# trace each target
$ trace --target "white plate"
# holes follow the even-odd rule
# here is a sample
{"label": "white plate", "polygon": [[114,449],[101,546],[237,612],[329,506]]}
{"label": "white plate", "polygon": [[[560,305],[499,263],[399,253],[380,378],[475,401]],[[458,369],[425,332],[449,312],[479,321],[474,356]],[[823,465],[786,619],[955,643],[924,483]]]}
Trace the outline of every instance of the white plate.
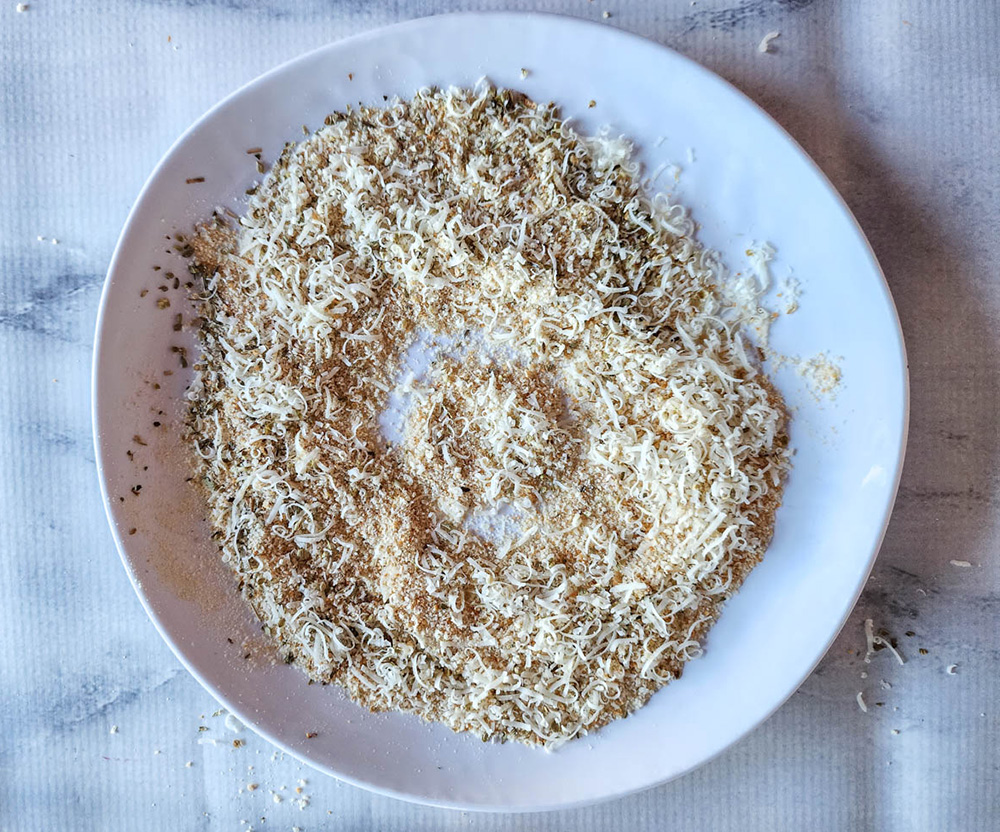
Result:
{"label": "white plate", "polygon": [[[154,624],[183,663],[207,689],[263,736],[300,759],[353,784],[413,801],[471,809],[529,810],[585,804],[643,789],[686,773],[725,749],[765,719],[795,690],[822,656],[846,619],[870,570],[888,520],[902,462],[907,420],[907,381],[902,337],[889,292],[866,240],[836,191],[796,144],[752,102],[710,72],[666,48],[614,29],[572,19],[528,14],[467,14],[415,20],[329,45],[264,75],[222,102],[181,137],[152,174],[127,220],[110,267],[97,326],[93,396],[96,451],[108,515],[125,566]],[[261,639],[207,533],[178,448],[179,401],[188,378],[171,346],[193,347],[189,333],[172,331],[173,315],[184,310],[181,292],[157,290],[168,270],[184,276],[184,263],[167,252],[166,233],[188,228],[218,205],[238,208],[244,191],[257,176],[248,148],[260,146],[272,161],[286,142],[301,139],[301,125],[320,126],[326,113],[356,102],[380,103],[383,95],[409,96],[421,85],[470,85],[483,75],[542,100],[553,99],[588,132],[606,123],[637,140],[650,171],[665,160],[681,164],[679,181],[663,177],[701,224],[700,238],[739,268],[750,240],[769,240],[779,248],[778,274],[793,267],[804,288],[799,312],[777,321],[773,342],[784,353],[808,357],[823,350],[842,358],[844,385],[834,402],[816,402],[794,374],[779,375],[779,384],[794,411],[793,442],[797,451],[773,545],[711,632],[704,655],[638,713],[551,754],[514,744],[486,744],[406,715],[370,715],[332,688],[309,686],[296,668],[244,660],[243,639]],[[160,297],[171,299],[171,309],[156,308]]]}

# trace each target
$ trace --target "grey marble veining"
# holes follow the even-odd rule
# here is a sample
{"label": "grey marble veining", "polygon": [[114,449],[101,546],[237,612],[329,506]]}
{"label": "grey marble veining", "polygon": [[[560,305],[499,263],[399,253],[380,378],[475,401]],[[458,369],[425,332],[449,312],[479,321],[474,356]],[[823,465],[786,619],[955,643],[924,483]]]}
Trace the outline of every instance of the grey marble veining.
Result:
{"label": "grey marble veining", "polygon": [[[899,500],[873,577],[842,635],[802,689],[761,728],[712,763],[678,782],[615,803],[546,816],[479,816],[430,810],[383,799],[312,773],[250,734],[227,732],[212,698],[181,668],[146,618],[113,549],[100,502],[90,436],[89,374],[93,327],[103,275],[120,227],[145,177],[175,137],[220,97],[273,65],[333,39],[404,18],[457,9],[529,8],[518,2],[251,2],[85,2],[37,0],[22,14],[10,0],[0,7],[0,652],[0,830],[383,829],[875,830],[1000,829],[1000,673],[997,473],[1000,325],[1000,52],[1000,7],[993,3],[839,2],[832,0],[545,0],[530,7],[601,20],[669,44],[729,79],[777,118],[819,163],[857,215],[886,270],[907,336],[912,385],[911,435]],[[869,617],[899,638],[904,667],[883,650],[865,666],[862,622]],[[756,44],[769,30],[781,31],[773,54],[759,55]],[[300,778],[310,804],[300,810],[294,791]],[[870,713],[856,707],[857,691],[864,690]]]}

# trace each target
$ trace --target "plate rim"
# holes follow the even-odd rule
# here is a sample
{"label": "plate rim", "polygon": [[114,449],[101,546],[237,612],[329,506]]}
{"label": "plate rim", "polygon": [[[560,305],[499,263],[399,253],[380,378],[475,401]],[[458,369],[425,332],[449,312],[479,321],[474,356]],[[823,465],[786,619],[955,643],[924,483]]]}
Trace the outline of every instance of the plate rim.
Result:
{"label": "plate rim", "polygon": [[[869,239],[846,201],[816,161],[774,117],[734,84],[686,55],[654,39],[586,18],[552,12],[499,10],[453,12],[423,16],[368,29],[331,41],[286,60],[236,88],[203,113],[173,141],[150,172],[132,204],[115,245],[103,283],[95,325],[91,370],[91,416],[96,468],[105,513],[117,551],[134,590],[150,621],[176,658],[211,696],[260,736],[297,761],[338,780],[373,793],[424,806],[451,810],[514,814],[575,809],[638,794],[681,778],[721,756],[770,719],[804,683],[828,652],[846,624],[871,573],[885,537],[896,500],[904,466],[909,428],[910,388],[907,354],[900,318],[886,278]],[[112,281],[137,218],[137,211],[156,184],[160,175],[187,139],[239,96],[323,52],[334,51],[347,44],[357,44],[448,20],[501,19],[532,21],[542,19],[558,26],[577,26],[603,30],[627,42],[647,44],[667,52],[705,80],[721,85],[755,110],[788,141],[844,215],[862,243],[866,258],[879,279],[876,284],[894,323],[893,340],[901,369],[901,409],[895,469],[880,523],[881,528],[853,592],[840,613],[840,620],[804,674],[760,719],[703,759],[672,775],[608,795],[545,804],[513,806],[443,800],[392,788],[336,771],[297,752],[230,703],[226,695],[192,665],[151,604],[134,569],[113,516],[101,440],[100,421],[102,407],[98,393],[103,352],[102,345]]]}

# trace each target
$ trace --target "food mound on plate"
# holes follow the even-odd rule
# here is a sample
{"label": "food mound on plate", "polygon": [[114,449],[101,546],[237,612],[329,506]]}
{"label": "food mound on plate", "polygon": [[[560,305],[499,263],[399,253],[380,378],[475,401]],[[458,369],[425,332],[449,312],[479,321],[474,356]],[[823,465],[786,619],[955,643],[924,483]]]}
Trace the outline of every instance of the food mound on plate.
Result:
{"label": "food mound on plate", "polygon": [[635,711],[701,653],[706,631],[768,546],[789,463],[785,409],[721,295],[715,258],[693,240],[693,225],[683,208],[644,192],[628,140],[580,135],[549,105],[538,105],[521,94],[480,85],[474,89],[422,90],[411,99],[332,114],[322,129],[284,150],[234,226],[215,216],[192,239],[202,352],[190,392],[188,427],[216,538],[246,597],[285,659],[374,710],[403,710],[481,737],[555,746]]}

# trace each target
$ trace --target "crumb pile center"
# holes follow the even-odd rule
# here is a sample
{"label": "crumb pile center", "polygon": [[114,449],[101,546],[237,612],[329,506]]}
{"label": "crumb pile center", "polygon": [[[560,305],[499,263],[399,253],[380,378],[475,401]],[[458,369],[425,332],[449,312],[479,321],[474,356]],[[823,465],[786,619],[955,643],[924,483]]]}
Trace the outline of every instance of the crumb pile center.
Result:
{"label": "crumb pile center", "polygon": [[[484,737],[556,745],[633,711],[700,653],[703,634],[769,543],[788,459],[784,406],[746,348],[718,294],[713,258],[692,240],[692,225],[682,209],[645,195],[626,140],[580,137],[554,111],[512,92],[485,88],[421,92],[410,101],[332,115],[320,131],[285,152],[253,197],[236,230],[214,221],[201,229],[193,244],[201,291],[203,352],[192,389],[189,426],[218,539],[252,606],[286,655],[318,680],[336,682],[369,708],[405,710]],[[402,384],[406,407],[399,407],[401,367],[425,333],[448,342],[426,371]]]}

